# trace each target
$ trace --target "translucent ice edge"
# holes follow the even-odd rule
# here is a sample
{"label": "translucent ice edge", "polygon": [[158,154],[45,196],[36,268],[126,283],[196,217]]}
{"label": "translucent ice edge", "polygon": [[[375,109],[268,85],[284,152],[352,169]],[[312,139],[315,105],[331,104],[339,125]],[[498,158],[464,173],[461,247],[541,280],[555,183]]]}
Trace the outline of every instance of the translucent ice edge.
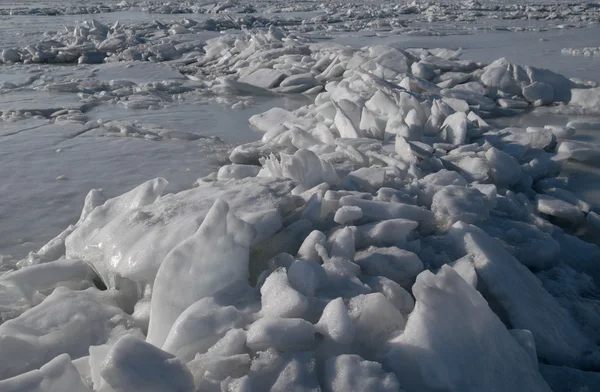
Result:
{"label": "translucent ice edge", "polygon": [[592,206],[569,191],[567,182],[557,176],[565,160],[597,161],[600,154],[597,144],[567,140],[579,129],[599,128],[596,122],[553,124],[540,127],[494,129],[484,117],[510,114],[541,105],[577,105],[593,111],[600,106],[600,90],[543,69],[517,66],[502,58],[489,65],[459,59],[461,51],[442,49],[403,49],[379,44],[358,49],[314,43],[272,27],[268,32],[225,36],[205,42],[199,66],[212,76],[233,68],[236,74],[214,80],[215,91],[254,94],[307,93],[315,102],[292,112],[277,107],[249,119],[252,126],[265,133],[260,141],[235,147],[230,156],[231,163],[199,181],[194,189],[165,195],[166,181],[160,177],[108,201],[98,189],[89,192],[80,220],[0,278],[0,391],[286,391],[290,390],[361,391],[549,391],[572,379],[593,390],[598,383],[600,320],[597,316],[600,248],[577,237],[600,231],[600,218]]}

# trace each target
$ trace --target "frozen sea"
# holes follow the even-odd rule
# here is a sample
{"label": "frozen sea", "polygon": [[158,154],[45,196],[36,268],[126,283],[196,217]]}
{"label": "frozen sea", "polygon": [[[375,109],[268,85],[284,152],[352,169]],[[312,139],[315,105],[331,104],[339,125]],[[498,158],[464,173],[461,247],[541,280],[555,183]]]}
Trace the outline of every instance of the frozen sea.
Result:
{"label": "frozen sea", "polygon": [[[110,392],[225,391],[507,391],[574,392],[600,390],[600,247],[600,140],[600,44],[600,6],[594,2],[538,1],[345,2],[341,1],[168,1],[0,0],[0,392],[53,392],[61,390]],[[525,97],[525,85],[543,97],[549,87],[551,99]],[[504,57],[498,68],[485,66]]]}
{"label": "frozen sea", "polygon": [[[291,97],[283,99],[252,98],[245,109],[234,109],[218,103],[198,104],[191,93],[180,101],[169,103],[167,108],[149,110],[130,110],[110,104],[92,108],[86,114],[90,120],[138,120],[189,132],[206,137],[216,137],[220,140],[174,141],[155,142],[142,139],[119,139],[81,135],[73,137],[57,133],[55,127],[36,120],[24,120],[13,123],[3,122],[0,156],[2,167],[0,192],[4,201],[0,206],[0,253],[18,258],[37,248],[77,219],[85,195],[92,188],[102,188],[110,195],[117,195],[139,183],[157,176],[166,176],[175,191],[189,186],[197,179],[213,171],[225,161],[229,146],[258,139],[260,135],[249,128],[247,120],[251,115],[262,112],[273,106],[282,106],[292,109],[305,103],[301,98]],[[600,27],[595,26],[572,29],[549,29],[545,31],[527,31],[527,27],[549,26],[539,21],[498,21],[489,19],[465,23],[453,23],[450,28],[441,23],[433,23],[430,29],[444,34],[440,36],[404,35],[387,31],[334,32],[326,35],[313,31],[313,36],[355,47],[371,44],[393,44],[400,48],[423,47],[464,48],[463,58],[488,63],[503,56],[515,63],[547,68],[567,76],[600,81],[600,56],[574,57],[561,54],[562,48],[595,46],[599,43]],[[0,15],[4,33],[0,38],[0,48],[30,44],[42,38],[44,33],[61,29],[91,18],[107,23],[134,23],[147,20],[178,21],[187,16],[201,20],[205,15],[173,15],[145,12],[135,9],[96,14],[54,15]],[[55,78],[67,79],[73,66],[16,66],[5,67],[0,74],[0,83],[26,83],[20,93],[0,95],[0,111],[20,109],[24,111],[49,107],[79,107],[78,98],[69,93],[59,94],[44,92],[44,83]],[[593,167],[577,165],[566,172],[573,178],[574,189],[595,205],[600,205],[598,174]],[[7,9],[36,9],[101,5],[93,2],[3,2],[1,7]],[[160,74],[145,74],[141,70],[139,75],[128,73],[124,76],[136,82],[150,82],[163,79]],[[556,114],[556,123],[564,124],[580,116]],[[294,17],[320,15],[318,11],[288,14]],[[219,32],[204,32],[201,39],[219,36]],[[600,140],[594,131],[585,137],[596,142]],[[515,26],[526,31],[506,31]],[[417,22],[417,26],[430,26],[426,23]],[[27,84],[32,76],[37,82]],[[113,77],[108,70],[107,80]]]}

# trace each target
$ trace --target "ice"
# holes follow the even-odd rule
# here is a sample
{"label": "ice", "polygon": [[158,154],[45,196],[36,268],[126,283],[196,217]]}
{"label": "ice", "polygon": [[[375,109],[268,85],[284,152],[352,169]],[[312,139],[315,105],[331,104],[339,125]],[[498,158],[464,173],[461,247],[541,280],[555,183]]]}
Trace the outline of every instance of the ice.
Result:
{"label": "ice", "polygon": [[544,105],[551,104],[554,100],[554,90],[551,85],[541,82],[536,81],[523,87],[522,94],[525,99],[530,102],[534,103],[539,100]]}
{"label": "ice", "polygon": [[311,297],[315,296],[320,289],[327,284],[327,275],[319,263],[310,259],[306,260],[298,259],[293,262],[287,269],[288,279],[293,288],[302,294]]}
{"label": "ice", "polygon": [[80,392],[90,392],[91,390],[84,385],[77,370],[66,353],[56,357],[38,370],[33,370],[10,379],[0,381],[0,390],[8,392],[61,392],[65,391]]}
{"label": "ice", "polygon": [[94,288],[81,291],[73,291],[67,288],[58,287],[38,305],[26,311],[18,317],[3,323],[0,327],[0,351],[15,354],[4,358],[0,362],[0,379],[5,379],[41,367],[60,354],[67,353],[73,360],[88,354],[88,346],[103,344],[118,337],[134,327],[134,323],[130,316],[123,312],[112,299]]}
{"label": "ice", "polygon": [[287,110],[276,107],[271,109],[264,113],[255,115],[249,118],[249,122],[252,126],[259,130],[263,132],[267,132],[274,128],[274,127],[287,121],[292,121],[296,119],[296,116]]}
{"label": "ice", "polygon": [[432,201],[431,210],[435,215],[437,221],[440,228],[448,228],[454,223],[460,221],[467,223],[473,223],[480,220],[486,220],[489,216],[489,212],[488,201],[485,195],[475,188],[470,188],[451,185],[448,185],[434,194]]}
{"label": "ice", "polygon": [[[561,57],[561,48],[571,43],[594,45],[600,9],[586,4],[520,4],[469,1],[415,4],[290,2],[115,2],[76,4],[26,0],[0,5],[7,32],[0,37],[0,137],[3,193],[1,249],[0,264],[0,346],[0,379],[35,379],[43,390],[48,379],[36,369],[58,359],[69,378],[54,381],[101,391],[169,390],[230,391],[404,390],[408,391],[549,390],[538,372],[538,359],[559,391],[571,377],[576,387],[594,389],[593,378],[577,370],[598,370],[598,246],[598,218],[594,182],[586,177],[598,157],[597,82],[597,59]],[[86,192],[93,188],[86,199],[79,221],[75,212]]]}
{"label": "ice", "polygon": [[551,196],[538,194],[536,197],[537,208],[538,212],[576,223],[582,220],[584,216],[580,209],[573,205],[565,201]]}
{"label": "ice", "polygon": [[512,256],[496,241],[479,229],[462,223],[456,223],[451,231],[455,238],[462,238],[466,252],[472,256],[479,280],[486,288],[484,294],[488,299],[506,319],[514,328],[527,329],[533,333],[539,357],[547,360],[554,364],[585,365],[586,355],[596,350],[566,310],[544,289],[538,279]]}
{"label": "ice", "polygon": [[317,324],[315,324],[315,330],[335,342],[341,344],[348,344],[352,343],[354,336],[354,326],[350,318],[345,304],[342,298],[336,298],[328,303],[325,307],[321,316]]}
{"label": "ice", "polygon": [[571,159],[579,161],[583,161],[594,160],[598,158],[599,154],[597,144],[579,141],[564,140],[559,143],[557,148],[557,152],[565,155]]}
{"label": "ice", "polygon": [[287,76],[282,72],[277,70],[266,68],[261,68],[246,76],[240,78],[239,81],[257,86],[263,88],[268,89],[278,87],[281,83]]}
{"label": "ice", "polygon": [[[254,229],[247,223],[235,216],[226,202],[217,199],[195,234],[169,252],[160,266],[154,284],[148,337],[148,341],[158,346],[162,345],[171,326],[184,310],[195,302],[218,291],[236,280],[249,280],[249,246],[255,235]],[[211,246],[213,251],[206,253],[201,250]]]}
{"label": "ice", "polygon": [[29,266],[0,276],[0,307],[1,311],[0,322],[16,317],[21,313],[29,308],[38,304],[44,297],[48,295],[57,287],[66,287],[76,290],[82,290],[93,286],[92,280],[97,276],[87,264],[79,260],[60,259],[55,261]]}
{"label": "ice", "polygon": [[261,313],[264,316],[292,318],[300,318],[306,315],[308,311],[309,303],[307,298],[292,287],[287,277],[286,271],[282,269],[277,269],[268,276],[261,288],[261,300],[262,304]]}
{"label": "ice", "polygon": [[519,163],[515,158],[504,152],[493,147],[486,151],[485,156],[491,166],[491,176],[497,186],[501,188],[506,188],[519,182],[523,174]]}
{"label": "ice", "polygon": [[378,358],[385,343],[395,331],[404,329],[406,324],[406,320],[399,310],[394,307],[388,299],[382,293],[372,293],[370,294],[362,295],[352,298],[349,303],[349,315],[354,320],[355,336],[354,344],[364,358],[368,359],[373,358]]}
{"label": "ice", "polygon": [[197,353],[203,354],[231,329],[245,326],[249,321],[246,315],[232,306],[222,306],[215,304],[211,298],[205,298],[196,302],[190,306],[177,318],[165,340],[162,349],[177,356],[177,357],[186,362],[192,360]]}
{"label": "ice", "polygon": [[468,283],[474,288],[477,288],[477,281],[478,283],[477,273],[474,267],[473,261],[470,256],[466,256],[461,258],[450,264],[455,271]]}
{"label": "ice", "polygon": [[497,316],[492,312],[484,298],[449,266],[443,266],[436,276],[427,270],[419,275],[413,289],[417,302],[402,334],[390,340],[384,362],[402,382],[402,388],[407,391],[428,391],[443,390],[454,391],[507,390],[551,391],[527,353],[510,334]]}
{"label": "ice", "polygon": [[324,378],[325,380],[324,391],[330,392],[339,391],[347,391],[351,390],[356,391],[391,392],[400,391],[400,384],[393,374],[385,372],[379,363],[364,360],[359,355],[350,355],[346,354],[330,358],[326,361]]}
{"label": "ice", "polygon": [[247,336],[247,346],[254,352],[267,350],[269,348],[273,348],[280,352],[292,351],[308,351],[314,348],[315,342],[315,327],[310,323],[302,319],[286,318],[275,318],[263,317],[248,327]]}
{"label": "ice", "polygon": [[107,285],[111,284],[111,276],[118,275],[132,280],[150,283],[154,281],[157,272],[166,255],[184,240],[191,237],[198,229],[209,209],[218,198],[227,202],[233,211],[246,214],[275,209],[280,199],[289,187],[289,183],[268,179],[248,178],[240,181],[212,182],[203,182],[193,189],[156,200],[166,183],[162,180],[154,180],[140,186],[129,193],[110,200],[96,209],[82,222],[66,240],[67,255],[73,258],[80,258],[92,264]]}
{"label": "ice", "polygon": [[360,266],[363,273],[373,276],[381,276],[392,280],[404,287],[408,287],[413,283],[414,279],[423,269],[423,264],[416,254],[396,247],[381,248],[371,247],[363,251],[358,252],[355,257],[355,262]]}
{"label": "ice", "polygon": [[587,391],[591,391],[600,388],[600,378],[596,372],[586,372],[568,367],[540,364],[540,372],[553,391],[564,392]]}
{"label": "ice", "polygon": [[125,336],[117,341],[108,353],[102,365],[101,375],[115,392],[136,391],[192,392],[195,390],[193,377],[187,367],[171,354],[167,353],[144,341],[132,336]]}

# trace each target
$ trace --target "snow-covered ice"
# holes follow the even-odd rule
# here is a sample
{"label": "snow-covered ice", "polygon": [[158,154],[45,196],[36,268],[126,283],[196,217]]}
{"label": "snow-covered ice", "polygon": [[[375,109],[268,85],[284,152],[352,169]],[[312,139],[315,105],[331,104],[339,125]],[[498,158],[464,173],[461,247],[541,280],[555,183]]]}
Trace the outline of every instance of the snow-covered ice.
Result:
{"label": "snow-covered ice", "polygon": [[27,0],[0,4],[6,31],[0,38],[0,222],[0,391],[182,391],[588,391],[597,390],[600,365],[600,265],[600,174],[600,101],[597,47],[600,8],[590,2],[434,2],[397,4],[388,2],[177,1],[36,2]]}

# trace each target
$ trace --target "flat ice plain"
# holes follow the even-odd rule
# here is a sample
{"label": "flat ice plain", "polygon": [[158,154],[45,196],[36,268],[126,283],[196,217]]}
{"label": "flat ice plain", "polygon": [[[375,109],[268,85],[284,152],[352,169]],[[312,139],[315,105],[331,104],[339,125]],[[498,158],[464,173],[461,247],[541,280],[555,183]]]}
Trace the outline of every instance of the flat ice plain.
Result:
{"label": "flat ice plain", "polygon": [[263,391],[532,391],[579,392],[600,390],[600,86],[600,5],[590,2],[466,2],[180,1],[26,1],[0,3],[0,199],[0,392]]}

